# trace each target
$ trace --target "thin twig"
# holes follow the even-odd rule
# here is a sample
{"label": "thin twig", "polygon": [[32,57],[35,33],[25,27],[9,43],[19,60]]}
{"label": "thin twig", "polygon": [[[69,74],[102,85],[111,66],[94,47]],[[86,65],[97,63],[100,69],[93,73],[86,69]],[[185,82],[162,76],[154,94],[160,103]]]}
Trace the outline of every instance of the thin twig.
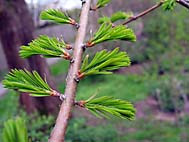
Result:
{"label": "thin twig", "polygon": [[184,0],[177,0],[176,2],[188,9],[189,9],[189,0],[188,2]]}
{"label": "thin twig", "polygon": [[139,18],[140,18],[149,13],[160,7],[164,2],[165,1],[160,1],[159,3],[148,9],[142,12],[137,15],[130,18],[129,19],[129,20],[123,23],[123,25],[127,25],[129,23],[138,19]]}
{"label": "thin twig", "polygon": [[65,92],[66,100],[62,103],[56,122],[55,126],[52,132],[50,137],[49,142],[64,142],[64,141],[66,130],[71,113],[71,110],[74,104],[76,90],[77,86],[77,82],[74,79],[80,68],[81,63],[82,59],[83,50],[82,47],[85,36],[88,19],[88,15],[90,7],[91,0],[87,0],[83,5],[80,18],[80,27],[78,30],[77,36],[76,38],[73,56],[74,58],[74,63],[70,64],[70,67],[68,73],[67,79]]}

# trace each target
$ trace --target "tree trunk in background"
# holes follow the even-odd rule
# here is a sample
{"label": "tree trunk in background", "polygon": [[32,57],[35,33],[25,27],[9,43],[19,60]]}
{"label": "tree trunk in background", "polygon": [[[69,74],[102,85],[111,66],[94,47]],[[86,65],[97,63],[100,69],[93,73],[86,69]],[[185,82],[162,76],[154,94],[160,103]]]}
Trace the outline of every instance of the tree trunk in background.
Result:
{"label": "tree trunk in background", "polygon": [[[6,57],[9,68],[9,69],[16,68],[23,68],[25,67],[31,70],[37,70],[41,76],[46,77],[47,81],[51,87],[55,88],[54,82],[52,81],[47,64],[45,60],[38,56],[32,57],[27,62],[21,59],[20,58],[18,54],[19,47],[22,45],[27,45],[33,38],[34,25],[33,22],[32,18],[27,8],[27,6],[24,0],[0,0],[0,37]],[[25,105],[27,113],[28,112],[34,111],[34,107],[42,113],[56,113],[59,102],[58,99],[53,97],[43,98],[32,98],[27,95],[23,96],[24,95],[21,95],[20,102]],[[29,106],[34,106],[31,110],[27,111]],[[24,97],[25,99],[22,98]],[[30,100],[32,101],[27,101]]]}
{"label": "tree trunk in background", "polygon": [[[9,70],[15,68],[27,68],[29,67],[26,61],[20,58],[18,52],[18,47],[22,44],[19,38],[21,34],[21,28],[19,20],[15,14],[14,10],[8,6],[7,2],[0,0],[0,38],[7,62]],[[24,106],[25,110],[29,113],[33,112],[35,109],[35,107],[33,103],[33,98],[25,94],[21,94],[20,97],[20,103]]]}

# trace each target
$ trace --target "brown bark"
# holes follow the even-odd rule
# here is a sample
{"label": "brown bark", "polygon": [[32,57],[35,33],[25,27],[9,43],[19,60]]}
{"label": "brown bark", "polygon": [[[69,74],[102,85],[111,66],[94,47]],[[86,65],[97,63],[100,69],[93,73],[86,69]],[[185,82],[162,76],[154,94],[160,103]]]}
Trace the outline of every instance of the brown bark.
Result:
{"label": "brown bark", "polygon": [[[46,78],[49,84],[54,88],[55,88],[54,82],[52,80],[45,60],[38,56],[32,57],[27,61],[20,58],[18,53],[20,45],[27,45],[33,38],[33,36],[34,26],[32,18],[27,8],[27,6],[24,0],[0,0],[0,37],[9,68],[9,69],[18,68],[27,68],[31,70],[36,70],[40,73],[39,74]],[[37,109],[42,113],[54,113],[57,111],[59,100],[56,98],[50,98],[52,97],[46,98],[32,98],[26,95],[26,96],[21,95],[20,100],[21,104],[24,105],[26,110],[32,106],[33,106],[31,111],[35,109]]]}

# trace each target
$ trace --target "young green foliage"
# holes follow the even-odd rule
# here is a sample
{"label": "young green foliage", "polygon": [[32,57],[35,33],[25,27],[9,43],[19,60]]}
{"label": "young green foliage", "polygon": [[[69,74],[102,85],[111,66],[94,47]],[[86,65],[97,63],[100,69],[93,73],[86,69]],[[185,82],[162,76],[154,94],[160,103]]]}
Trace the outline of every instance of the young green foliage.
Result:
{"label": "young green foliage", "polygon": [[26,92],[30,93],[31,96],[39,97],[44,96],[56,96],[57,94],[57,92],[49,87],[49,86],[46,81],[44,81],[36,71],[33,71],[31,74],[29,71],[25,70],[21,70],[13,69],[15,70],[10,70],[12,71],[8,74],[6,76],[2,83],[3,83],[4,87],[7,88],[11,89],[15,89],[21,92]]}
{"label": "young green foliage", "polygon": [[165,9],[166,11],[169,10],[173,10],[176,4],[176,0],[165,0],[163,4],[164,11]]}
{"label": "young green foliage", "polygon": [[106,6],[109,2],[110,3],[111,0],[98,0],[97,4],[96,5],[96,9]]}
{"label": "young green foliage", "polygon": [[120,11],[119,11],[115,13],[110,17],[112,22],[113,23],[119,20],[125,20],[134,15],[131,14],[133,13],[128,13]]}
{"label": "young green foliage", "polygon": [[96,53],[93,59],[89,62],[88,60],[89,56],[86,56],[83,62],[82,66],[78,75],[78,78],[81,78],[85,76],[97,74],[109,74],[113,73],[111,71],[118,69],[122,67],[125,67],[130,65],[130,59],[127,54],[126,52],[121,52],[120,53],[119,48],[115,48],[113,51],[109,52],[105,50],[101,51]]}
{"label": "young green foliage", "polygon": [[42,20],[48,20],[52,21],[56,23],[63,24],[69,24],[77,26],[79,25],[75,22],[75,20],[71,18],[64,13],[60,10],[52,9],[48,9],[46,10],[41,12],[40,17]]}
{"label": "young green foliage", "polygon": [[103,23],[100,27],[98,31],[95,34],[93,38],[86,43],[86,47],[91,47],[97,44],[107,41],[119,40],[132,41],[136,41],[136,37],[133,31],[132,30],[127,28],[123,25],[119,25],[115,27],[112,27],[112,24],[108,23]]}
{"label": "young green foliage", "polygon": [[124,119],[134,120],[135,116],[135,109],[133,105],[131,103],[124,100],[116,99],[110,96],[105,96],[97,98],[92,97],[85,101],[84,100],[83,106],[89,110],[91,112],[98,117],[112,118],[110,117],[113,116]]}
{"label": "young green foliage", "polygon": [[55,57],[61,57],[70,60],[71,58],[68,52],[65,51],[65,48],[70,47],[69,45],[65,44],[66,43],[62,40],[63,41],[58,41],[55,37],[51,38],[45,35],[41,35],[41,36],[34,40],[26,46],[21,46],[21,48],[20,53],[19,51],[21,57],[26,58],[27,58],[33,55],[43,55],[43,56],[48,58]]}
{"label": "young green foliage", "polygon": [[100,17],[98,20],[99,25],[100,24],[107,23],[112,23],[110,18],[106,16],[102,16],[104,17]]}
{"label": "young green foliage", "polygon": [[112,23],[116,22],[120,20],[126,20],[130,17],[133,16],[132,13],[128,13],[120,11],[119,11],[115,13],[110,17],[110,18],[105,16],[101,18],[98,19],[98,23],[100,24],[107,23]]}
{"label": "young green foliage", "polygon": [[29,142],[28,137],[27,129],[25,123],[25,121],[21,118],[17,117],[19,118],[14,119],[16,120],[11,119],[5,122],[4,125],[3,133],[2,134],[3,142]]}

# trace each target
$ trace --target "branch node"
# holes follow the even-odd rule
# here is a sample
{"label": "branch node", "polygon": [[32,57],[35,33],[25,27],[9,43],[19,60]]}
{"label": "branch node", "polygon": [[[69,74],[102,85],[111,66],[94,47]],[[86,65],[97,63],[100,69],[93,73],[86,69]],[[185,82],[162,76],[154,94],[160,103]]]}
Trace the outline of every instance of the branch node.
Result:
{"label": "branch node", "polygon": [[74,63],[74,59],[72,59],[74,58],[70,59],[70,63]]}
{"label": "branch node", "polygon": [[79,29],[80,27],[81,26],[77,23],[75,23],[76,29]]}
{"label": "branch node", "polygon": [[97,11],[97,7],[90,7],[90,11]]}
{"label": "branch node", "polygon": [[74,104],[74,105],[84,108],[86,103],[84,100],[79,101],[77,103],[77,100]]}
{"label": "branch node", "polygon": [[87,47],[86,44],[84,44],[80,47],[82,47],[83,51],[85,51]]}
{"label": "branch node", "polygon": [[69,50],[73,49],[73,48],[70,44],[66,44],[66,49]]}
{"label": "branch node", "polygon": [[62,101],[66,100],[66,96],[63,94],[62,93],[59,97],[61,101]]}
{"label": "branch node", "polygon": [[81,80],[77,77],[75,77],[74,79],[78,84],[80,81]]}

